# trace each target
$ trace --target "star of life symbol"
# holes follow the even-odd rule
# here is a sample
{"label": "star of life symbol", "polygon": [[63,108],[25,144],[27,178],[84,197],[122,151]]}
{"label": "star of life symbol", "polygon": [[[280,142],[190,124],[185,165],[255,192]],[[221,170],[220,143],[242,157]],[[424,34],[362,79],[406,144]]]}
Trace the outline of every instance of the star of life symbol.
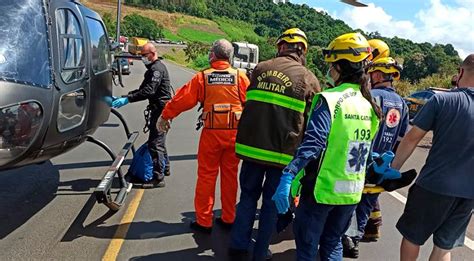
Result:
{"label": "star of life symbol", "polygon": [[387,114],[386,119],[386,124],[389,128],[393,128],[397,126],[399,126],[398,125],[400,121],[400,112],[396,109],[392,108],[392,110],[391,108]]}
{"label": "star of life symbol", "polygon": [[363,171],[365,171],[365,167],[370,147],[370,143],[366,142],[354,141],[349,142],[347,158],[346,167],[346,172],[351,173],[357,174]]}

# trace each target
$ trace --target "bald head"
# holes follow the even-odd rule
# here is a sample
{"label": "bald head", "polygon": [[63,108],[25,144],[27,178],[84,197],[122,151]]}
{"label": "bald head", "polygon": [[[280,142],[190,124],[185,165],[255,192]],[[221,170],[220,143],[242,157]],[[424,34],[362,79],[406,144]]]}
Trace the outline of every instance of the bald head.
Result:
{"label": "bald head", "polygon": [[462,64],[462,68],[467,71],[472,72],[474,72],[474,54],[469,54],[465,59]]}
{"label": "bald head", "polygon": [[221,39],[214,42],[211,48],[211,54],[213,54],[213,57],[211,58],[211,62],[215,60],[225,60],[229,61],[231,56],[232,56],[234,49],[232,45],[228,40],[224,39]]}
{"label": "bald head", "polygon": [[474,88],[474,54],[471,54],[466,57],[461,66],[461,70],[459,75],[458,76],[458,87],[462,88],[463,87],[469,87]]}
{"label": "bald head", "polygon": [[[143,46],[141,52],[142,54],[146,54],[151,53],[153,54],[153,61],[157,59],[158,59],[158,55],[156,47],[153,44],[149,42],[144,45]],[[151,57],[151,56],[152,55],[148,56]]]}

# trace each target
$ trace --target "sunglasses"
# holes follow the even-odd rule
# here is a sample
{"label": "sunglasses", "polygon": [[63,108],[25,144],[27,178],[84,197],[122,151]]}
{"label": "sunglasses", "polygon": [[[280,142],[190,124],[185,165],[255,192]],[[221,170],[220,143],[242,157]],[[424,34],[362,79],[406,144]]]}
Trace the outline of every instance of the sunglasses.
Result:
{"label": "sunglasses", "polygon": [[141,56],[144,57],[150,54],[152,52],[147,52],[149,53],[141,53]]}

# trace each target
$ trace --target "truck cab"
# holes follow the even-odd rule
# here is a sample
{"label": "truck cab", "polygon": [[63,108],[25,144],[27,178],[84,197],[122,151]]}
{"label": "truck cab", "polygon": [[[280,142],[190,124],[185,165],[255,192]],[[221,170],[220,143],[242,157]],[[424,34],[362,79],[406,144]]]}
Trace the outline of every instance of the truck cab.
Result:
{"label": "truck cab", "polygon": [[259,49],[257,45],[244,42],[233,42],[232,44],[234,48],[234,52],[232,62],[232,66],[236,68],[243,69],[248,73],[252,71],[258,63],[259,59]]}
{"label": "truck cab", "polygon": [[147,42],[148,44],[148,39],[145,38],[133,37],[132,36],[130,44],[128,44],[128,51],[132,54],[136,55],[140,55],[143,47]]}

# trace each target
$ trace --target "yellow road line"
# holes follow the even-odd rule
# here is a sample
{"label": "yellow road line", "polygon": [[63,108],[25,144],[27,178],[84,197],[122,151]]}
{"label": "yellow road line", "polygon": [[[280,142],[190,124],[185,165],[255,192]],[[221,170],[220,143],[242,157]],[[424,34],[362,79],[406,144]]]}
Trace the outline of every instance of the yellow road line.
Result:
{"label": "yellow road line", "polygon": [[128,231],[131,223],[132,222],[137,211],[139,205],[144,193],[144,189],[139,189],[130,203],[124,215],[121,220],[118,228],[115,233],[113,238],[110,243],[102,259],[104,261],[115,261],[119,253]]}

